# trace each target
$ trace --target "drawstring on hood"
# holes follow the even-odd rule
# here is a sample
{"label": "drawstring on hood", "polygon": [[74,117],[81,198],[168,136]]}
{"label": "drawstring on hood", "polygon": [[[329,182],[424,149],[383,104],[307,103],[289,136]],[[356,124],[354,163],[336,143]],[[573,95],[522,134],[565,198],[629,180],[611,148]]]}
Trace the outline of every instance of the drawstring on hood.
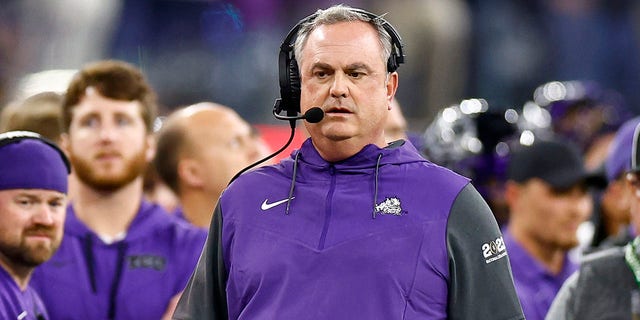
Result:
{"label": "drawstring on hood", "polygon": [[[288,196],[286,206],[285,213],[287,216],[290,212],[290,205],[292,200],[295,187],[297,173],[298,167],[298,162],[301,152],[296,152],[294,159],[293,168],[292,179]],[[379,177],[379,171],[381,160],[383,155],[381,152],[377,157],[375,168],[374,179],[374,193],[373,197],[372,218],[375,219],[377,214],[377,209],[376,209],[378,193]]]}
{"label": "drawstring on hood", "polygon": [[[412,145],[406,145],[404,140],[394,141],[384,148],[380,148],[374,145],[368,145],[358,154],[346,160],[333,163],[327,163],[317,152],[314,148],[310,139],[308,139],[299,150],[292,154],[293,159],[291,183],[286,204],[285,214],[288,215],[290,212],[291,203],[294,198],[294,193],[299,167],[300,156],[304,152],[306,157],[302,161],[311,165],[323,171],[326,165],[335,166],[336,170],[370,170],[372,167],[371,163],[375,160],[374,175],[373,205],[372,210],[372,219],[376,219],[378,211],[377,204],[379,189],[380,169],[382,165],[389,164],[420,162],[428,162],[422,158]],[[406,146],[398,151],[391,151],[398,148]],[[383,162],[383,155],[385,160]]]}
{"label": "drawstring on hood", "polygon": [[293,172],[292,176],[292,180],[286,206],[285,214],[288,215],[293,194],[295,185],[297,172],[298,164],[298,160],[301,152],[297,152],[294,159]]}
{"label": "drawstring on hood", "polygon": [[[116,273],[112,282],[109,294],[109,300],[108,319],[116,319],[116,302],[117,294],[124,266],[127,247],[127,243],[124,241],[119,241],[117,244],[117,265]],[[93,237],[91,233],[88,233],[82,237],[83,248],[83,252],[86,260],[90,283],[92,292],[96,295],[97,291],[95,264],[95,258],[93,250]]]}
{"label": "drawstring on hood", "polygon": [[116,319],[116,304],[118,289],[120,285],[121,280],[122,272],[124,268],[124,262],[127,248],[127,244],[124,240],[117,243],[117,267],[116,272],[111,288],[109,302],[108,319]]}
{"label": "drawstring on hood", "polygon": [[88,232],[83,238],[82,242],[83,244],[83,252],[86,260],[91,288],[93,293],[97,293],[96,283],[95,270],[95,258],[93,254],[93,244],[92,235]]}
{"label": "drawstring on hood", "polygon": [[377,158],[375,169],[374,188],[373,208],[372,217],[374,220],[376,217],[377,209],[376,209],[378,193],[379,172],[380,162],[383,154],[381,153],[380,153]]}

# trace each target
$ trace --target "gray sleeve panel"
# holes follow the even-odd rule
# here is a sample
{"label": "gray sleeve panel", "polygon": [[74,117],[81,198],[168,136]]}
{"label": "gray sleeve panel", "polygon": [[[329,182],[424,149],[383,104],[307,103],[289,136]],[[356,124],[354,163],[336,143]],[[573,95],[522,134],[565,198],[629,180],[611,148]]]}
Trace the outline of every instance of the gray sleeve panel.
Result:
{"label": "gray sleeve panel", "polygon": [[180,298],[172,319],[177,320],[200,319],[228,319],[228,315],[226,296],[226,289],[227,274],[222,253],[222,237],[221,233],[222,225],[222,214],[219,205],[215,209],[207,240],[203,249],[197,265],[183,293]]}
{"label": "gray sleeve panel", "polygon": [[627,264],[624,257],[624,247],[617,247],[583,257],[579,272],[576,287],[573,293],[573,302],[570,306],[572,319],[588,320],[595,319],[631,319],[632,292],[638,289],[633,273]]}
{"label": "gray sleeve panel", "polygon": [[487,319],[495,320],[504,319],[525,319],[514,286],[510,265],[500,230],[496,221],[490,209],[484,200],[472,185],[468,184],[457,197],[452,207],[447,225],[447,248],[449,256],[449,267],[450,273],[448,313],[450,319],[474,319],[478,320]]}
{"label": "gray sleeve panel", "polygon": [[548,312],[545,318],[547,320],[567,320],[574,319],[574,314],[573,312],[575,300],[575,293],[579,276],[579,272],[576,272],[570,276],[564,283],[554,299]]}

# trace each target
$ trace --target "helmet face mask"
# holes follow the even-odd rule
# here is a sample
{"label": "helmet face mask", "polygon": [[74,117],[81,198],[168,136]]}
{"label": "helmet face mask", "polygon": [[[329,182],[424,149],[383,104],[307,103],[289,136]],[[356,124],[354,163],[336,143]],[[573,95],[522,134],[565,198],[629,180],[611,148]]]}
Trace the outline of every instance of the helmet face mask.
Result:
{"label": "helmet face mask", "polygon": [[[500,224],[505,223],[507,218],[507,212],[503,197],[503,193],[509,154],[511,149],[519,142],[519,130],[518,119],[523,118],[513,109],[500,112],[490,110],[486,101],[482,99],[469,99],[455,105],[450,106],[442,110],[423,133],[424,156],[431,161],[472,179],[473,184],[488,203]],[[468,108],[468,104],[480,107]]]}

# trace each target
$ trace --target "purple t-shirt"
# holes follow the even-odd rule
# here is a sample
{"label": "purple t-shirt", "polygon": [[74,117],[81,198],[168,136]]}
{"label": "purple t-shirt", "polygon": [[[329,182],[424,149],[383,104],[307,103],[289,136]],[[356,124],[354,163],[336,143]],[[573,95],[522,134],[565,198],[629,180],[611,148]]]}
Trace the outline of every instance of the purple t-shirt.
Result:
{"label": "purple t-shirt", "polygon": [[571,260],[567,254],[565,257],[565,263],[560,273],[555,275],[550,272],[538,261],[529,254],[514,238],[507,228],[503,232],[504,241],[509,255],[515,287],[524,313],[527,320],[543,320],[550,307],[553,300],[567,278],[578,269],[578,265]]}
{"label": "purple t-shirt", "polygon": [[49,319],[46,309],[37,293],[29,286],[23,291],[19,288],[17,284],[7,271],[0,267],[0,319],[17,319],[28,320]]}

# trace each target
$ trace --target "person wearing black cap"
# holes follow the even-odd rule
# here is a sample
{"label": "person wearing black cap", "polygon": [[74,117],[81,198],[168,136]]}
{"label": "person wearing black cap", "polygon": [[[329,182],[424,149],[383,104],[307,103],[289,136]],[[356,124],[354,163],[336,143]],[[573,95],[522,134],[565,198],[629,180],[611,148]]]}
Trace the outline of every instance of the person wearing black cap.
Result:
{"label": "person wearing black cap", "polygon": [[32,273],[36,267],[50,258],[58,248],[61,242],[67,201],[69,164],[63,152],[51,142],[32,132],[22,131],[10,131],[0,135],[0,319],[49,319],[46,309],[39,296],[29,284]]}
{"label": "person wearing black cap", "polygon": [[581,156],[576,146],[565,140],[553,139],[544,141],[537,141],[529,146],[522,146],[514,151],[509,162],[508,175],[505,192],[505,197],[510,213],[510,220],[504,232],[504,240],[510,259],[516,289],[526,318],[535,320],[544,318],[551,303],[562,284],[578,267],[569,257],[568,252],[578,245],[577,227],[588,218],[591,213],[593,202],[588,192],[588,185],[603,183],[600,179],[586,170]]}
{"label": "person wearing black cap", "polygon": [[[579,319],[583,320],[598,319],[640,319],[640,237],[636,236],[630,243],[623,247],[614,247],[585,256],[580,265],[580,269],[565,282],[554,301],[545,319]],[[631,218],[632,223],[637,231],[640,225],[640,123],[634,131],[630,171],[626,176],[629,191],[632,192],[630,204]]]}

